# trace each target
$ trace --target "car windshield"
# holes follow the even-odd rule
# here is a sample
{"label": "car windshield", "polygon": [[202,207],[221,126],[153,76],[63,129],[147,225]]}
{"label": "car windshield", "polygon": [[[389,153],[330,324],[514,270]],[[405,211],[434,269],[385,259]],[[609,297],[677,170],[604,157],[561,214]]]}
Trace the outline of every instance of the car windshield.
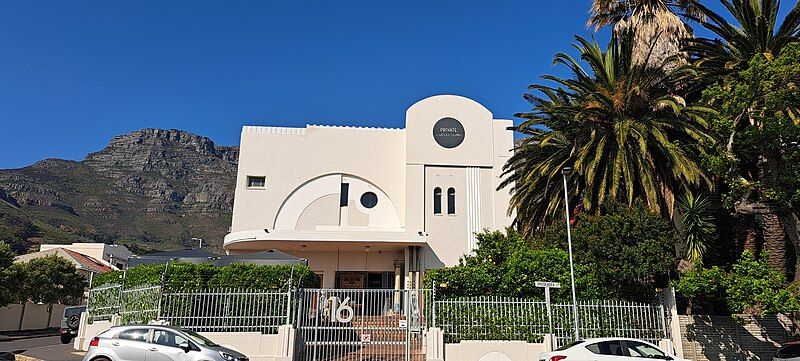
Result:
{"label": "car windshield", "polygon": [[584,342],[583,340],[578,340],[580,341],[575,341],[560,347],[555,350],[557,351],[562,351]]}
{"label": "car windshield", "polygon": [[205,337],[193,331],[187,330],[180,330],[184,333],[193,341],[201,345],[211,347],[218,346],[218,344],[217,344]]}

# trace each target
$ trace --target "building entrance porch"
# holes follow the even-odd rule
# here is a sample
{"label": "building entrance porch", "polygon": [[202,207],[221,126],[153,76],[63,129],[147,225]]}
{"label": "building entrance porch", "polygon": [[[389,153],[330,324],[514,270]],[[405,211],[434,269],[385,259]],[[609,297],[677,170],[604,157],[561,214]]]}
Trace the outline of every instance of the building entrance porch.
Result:
{"label": "building entrance porch", "polygon": [[423,247],[427,247],[427,243],[416,241],[401,241],[405,232],[391,235],[398,240],[362,240],[340,239],[330,235],[326,240],[287,238],[276,231],[269,234],[277,239],[228,244],[228,251],[232,254],[249,253],[261,249],[276,249],[306,260],[309,268],[316,274],[321,288],[330,289],[410,289],[421,288],[421,277],[423,270]]}

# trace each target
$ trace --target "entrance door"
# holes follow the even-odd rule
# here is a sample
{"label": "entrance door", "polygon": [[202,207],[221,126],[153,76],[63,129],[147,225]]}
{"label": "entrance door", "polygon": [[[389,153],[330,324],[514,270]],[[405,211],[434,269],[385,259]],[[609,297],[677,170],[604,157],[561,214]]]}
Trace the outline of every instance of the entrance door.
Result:
{"label": "entrance door", "polygon": [[[296,360],[309,361],[326,361],[331,360],[346,361],[369,360],[410,361],[425,361],[423,349],[424,311],[422,307],[425,293],[419,290],[367,289],[356,290],[349,289],[303,289],[298,291],[298,307]],[[370,311],[377,309],[385,309],[387,300],[392,300],[396,295],[401,301],[398,311],[388,310],[376,313]]]}
{"label": "entrance door", "polygon": [[372,272],[350,271],[337,271],[335,286],[338,289],[390,289],[394,288],[394,272]]}

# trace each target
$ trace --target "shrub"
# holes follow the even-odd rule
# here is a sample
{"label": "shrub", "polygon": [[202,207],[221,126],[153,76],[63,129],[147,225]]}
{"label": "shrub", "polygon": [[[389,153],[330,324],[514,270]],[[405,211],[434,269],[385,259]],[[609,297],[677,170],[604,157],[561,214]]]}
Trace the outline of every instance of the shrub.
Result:
{"label": "shrub", "polygon": [[692,312],[691,307],[699,303],[722,300],[726,302],[730,311],[736,313],[769,314],[794,312],[800,310],[800,292],[793,286],[785,286],[786,280],[783,274],[769,267],[766,254],[762,254],[761,258],[756,258],[751,251],[745,251],[728,273],[717,267],[707,268],[696,268],[683,274],[679,280],[672,283],[677,292],[686,297],[689,302],[688,312]]}
{"label": "shrub", "polygon": [[[478,246],[474,253],[463,257],[457,266],[426,271],[423,283],[426,288],[437,288],[437,297],[451,298],[458,297],[489,295],[542,298],[544,291],[533,284],[537,281],[547,281],[562,282],[563,288],[553,291],[554,300],[571,298],[570,290],[569,265],[567,252],[551,247],[539,249],[532,248],[531,243],[518,233],[509,229],[504,233],[499,231],[477,234]],[[599,294],[597,285],[587,267],[576,265],[576,284],[582,298],[596,298]]]}
{"label": "shrub", "polygon": [[751,251],[745,251],[737,263],[733,265],[725,283],[728,306],[733,313],[753,313],[768,314],[783,313],[800,310],[800,301],[798,301],[798,294],[785,286],[786,279],[782,273],[769,267],[766,254],[762,254],[757,260]]}
{"label": "shrub", "polygon": [[[315,274],[307,267],[299,265],[268,265],[234,264],[220,267],[216,267],[210,264],[198,264],[174,262],[174,263],[154,265],[141,265],[128,269],[124,275],[124,284],[126,288],[147,285],[162,285],[167,288],[177,290],[215,288],[248,288],[278,290],[285,290],[289,285],[290,277],[293,287],[317,287]],[[93,287],[109,284],[123,284],[123,271],[113,271],[95,276],[93,283]]]}

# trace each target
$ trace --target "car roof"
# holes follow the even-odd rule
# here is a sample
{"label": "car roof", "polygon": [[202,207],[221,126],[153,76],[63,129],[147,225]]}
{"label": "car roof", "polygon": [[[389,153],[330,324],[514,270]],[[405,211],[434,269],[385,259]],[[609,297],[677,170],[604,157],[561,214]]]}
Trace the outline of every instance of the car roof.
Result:
{"label": "car roof", "polygon": [[110,329],[114,329],[137,328],[155,328],[171,330],[176,331],[185,331],[175,326],[166,325],[148,324],[138,324],[136,325],[120,325],[111,327]]}
{"label": "car roof", "polygon": [[614,341],[633,341],[651,343],[652,345],[652,342],[645,340],[633,338],[617,337],[604,337],[600,338],[587,338],[582,341],[591,342]]}

